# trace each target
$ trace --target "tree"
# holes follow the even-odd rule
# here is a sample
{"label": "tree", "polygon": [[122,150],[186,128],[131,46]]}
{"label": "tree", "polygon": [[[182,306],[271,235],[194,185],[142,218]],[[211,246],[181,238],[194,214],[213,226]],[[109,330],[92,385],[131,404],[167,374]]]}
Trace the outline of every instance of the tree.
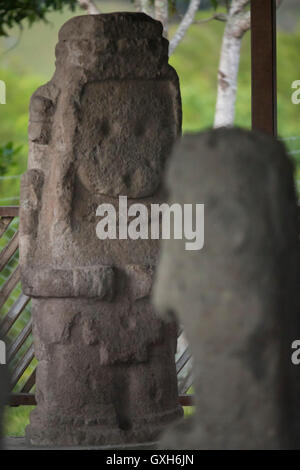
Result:
{"label": "tree", "polygon": [[[214,127],[229,126],[234,125],[239,65],[242,40],[245,34],[250,28],[251,19],[250,14],[250,0],[210,0],[215,10],[221,5],[225,5],[226,9],[226,14],[215,14],[206,20],[199,21],[195,21],[195,16],[201,4],[201,0],[190,0],[188,6],[187,10],[180,23],[174,35],[170,40],[169,51],[170,56],[174,51],[187,32],[190,26],[195,23],[200,24],[207,21],[214,20],[224,21],[226,23],[223,36],[218,71],[218,79],[217,96],[214,123]],[[168,0],[135,0],[136,5],[139,6],[139,10],[152,15],[155,18],[161,21],[164,27],[164,33],[167,38],[168,10]],[[276,0],[278,8],[284,0]],[[153,3],[154,9],[150,10]]]}
{"label": "tree", "polygon": [[82,9],[86,10],[88,14],[97,14],[101,13],[101,12],[97,6],[95,4],[93,0],[78,0],[79,5]]}
{"label": "tree", "polygon": [[8,34],[7,29],[9,29],[16,25],[22,27],[23,22],[26,18],[30,25],[39,20],[42,20],[46,21],[46,15],[52,11],[62,11],[65,6],[67,6],[72,10],[74,10],[78,0],[8,0],[10,1],[0,0],[0,36],[7,36]]}
{"label": "tree", "polygon": [[[215,127],[234,125],[237,84],[242,40],[245,34],[250,28],[250,0],[209,0],[215,9],[215,14],[205,20],[199,21],[195,20],[196,13],[204,0],[187,0],[187,8],[179,23],[174,35],[169,39],[169,55],[173,54],[179,44],[185,36],[191,25],[214,20],[224,21],[226,23],[222,42],[218,73],[218,84],[215,116],[214,123]],[[45,20],[48,12],[55,10],[62,10],[65,5],[74,10],[76,3],[90,14],[101,13],[94,0],[11,0],[2,6],[0,2],[0,35],[6,35],[6,28],[10,28],[16,24],[20,25],[26,17],[30,24],[40,19]],[[136,11],[143,12],[162,22],[164,36],[168,38],[168,31],[169,15],[171,10],[176,11],[176,0],[132,0],[135,6]],[[220,5],[225,5],[226,13],[218,13],[217,10]],[[277,0],[277,5],[281,4],[283,0]]]}
{"label": "tree", "polygon": [[[229,126],[233,126],[235,115],[235,107],[237,91],[238,75],[242,40],[245,34],[251,28],[250,0],[233,0],[227,3],[227,7],[226,24],[222,42],[218,74],[218,84],[216,108],[214,123],[214,127]],[[277,8],[282,4],[283,0],[276,0]]]}
{"label": "tree", "polygon": [[[0,36],[8,36],[8,30],[16,25],[18,25],[22,29],[24,20],[28,20],[29,26],[39,20],[43,20],[46,21],[46,15],[52,11],[61,11],[66,6],[74,10],[78,0],[12,0],[8,1],[0,0]],[[0,145],[0,177],[4,176],[14,163],[14,158],[20,150],[21,146],[16,147],[12,142],[8,142],[8,143]]]}
{"label": "tree", "polygon": [[231,4],[227,3],[227,11],[226,24],[222,42],[218,74],[218,83],[216,109],[214,123],[214,127],[231,126],[234,124],[235,110],[238,76],[242,38],[250,28],[250,11],[246,8],[250,5],[250,0],[232,0]]}
{"label": "tree", "polygon": [[[249,8],[250,0],[225,0],[225,2],[220,0],[210,0],[216,11],[221,4],[226,6],[227,14],[217,14],[217,12],[211,17],[204,21],[219,20],[226,22],[222,43],[218,75],[218,81],[217,98],[214,125],[216,127],[233,125],[234,121],[237,86],[241,44],[243,36],[250,28],[250,13]],[[169,55],[173,53],[186,34],[190,26],[195,23],[200,24],[204,22],[202,21],[195,21],[195,16],[201,4],[201,0],[190,0],[186,12],[181,21],[174,35],[170,40],[169,49]],[[164,27],[164,34],[167,38],[168,28],[168,0],[136,0],[135,3],[138,10],[146,13],[161,21]]]}
{"label": "tree", "polygon": [[[168,37],[169,9],[176,10],[174,0],[133,0],[137,11],[143,12],[162,22],[163,28],[163,33],[166,38]],[[190,0],[185,14],[181,20],[177,29],[174,35],[170,40],[169,51],[169,55],[172,54],[185,35],[188,29],[193,22],[196,14],[201,4],[201,0]]]}

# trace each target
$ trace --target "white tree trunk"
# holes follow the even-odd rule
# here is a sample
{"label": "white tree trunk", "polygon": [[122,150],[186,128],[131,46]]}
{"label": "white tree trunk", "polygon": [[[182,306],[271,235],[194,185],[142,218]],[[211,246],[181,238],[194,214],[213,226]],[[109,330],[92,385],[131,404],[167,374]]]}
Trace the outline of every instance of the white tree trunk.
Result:
{"label": "white tree trunk", "polygon": [[225,32],[223,39],[221,53],[218,75],[218,85],[217,98],[214,127],[231,126],[234,124],[238,74],[240,57],[241,39],[239,38],[232,37]]}
{"label": "white tree trunk", "polygon": [[163,34],[166,39],[168,36],[168,0],[155,0],[154,6],[155,14],[155,19],[161,22],[163,26]]}
{"label": "white tree trunk", "polygon": [[141,0],[134,0],[134,3],[135,11],[140,12],[142,12],[142,9]]}
{"label": "white tree trunk", "polygon": [[222,43],[220,60],[218,74],[218,85],[216,109],[214,123],[215,128],[224,126],[229,127],[234,125],[238,75],[240,58],[241,44],[243,36],[250,27],[250,12],[243,9],[249,4],[249,0],[233,0],[230,9],[223,37]]}
{"label": "white tree trunk", "polygon": [[93,0],[78,0],[78,2],[81,8],[87,11],[88,14],[99,14],[100,12],[100,11],[96,6]]}
{"label": "white tree trunk", "polygon": [[140,0],[141,7],[141,11],[146,14],[150,16],[153,16],[153,12],[151,7],[150,0]]}
{"label": "white tree trunk", "polygon": [[194,20],[196,14],[198,10],[201,3],[201,0],[190,0],[190,2],[187,10],[182,20],[179,25],[178,29],[173,37],[170,41],[169,48],[169,55],[171,55],[174,51],[185,35],[189,27],[190,27]]}

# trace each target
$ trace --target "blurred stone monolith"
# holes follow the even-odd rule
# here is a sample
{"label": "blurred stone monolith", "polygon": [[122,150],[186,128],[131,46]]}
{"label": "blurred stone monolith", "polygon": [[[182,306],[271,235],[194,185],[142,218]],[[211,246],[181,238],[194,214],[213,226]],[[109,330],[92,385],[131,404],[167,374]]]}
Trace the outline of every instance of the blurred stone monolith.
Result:
{"label": "blurred stone monolith", "polygon": [[185,240],[164,241],[154,292],[155,304],[160,312],[174,312],[182,323],[194,357],[196,408],[193,424],[186,421],[167,432],[160,445],[165,449],[283,449],[300,448],[300,368],[291,363],[292,341],[300,338],[299,291],[299,258],[297,208],[292,165],[282,144],[267,136],[237,129],[220,129],[197,135],[186,136],[176,148],[168,170],[167,185],[170,193],[169,202],[205,205],[205,243],[201,251],[185,251]]}
{"label": "blurred stone monolith", "polygon": [[119,13],[115,14],[74,17],[61,28],[56,49],[56,71],[51,81],[37,90],[31,99],[29,133],[30,149],[28,171],[23,177],[21,194],[20,261],[24,293],[32,297],[34,344],[38,361],[36,395],[38,405],[32,414],[26,437],[30,443],[41,445],[100,445],[144,442],[154,440],[163,426],[181,416],[182,410],[178,403],[174,356],[176,345],[176,325],[167,326],[156,317],[149,299],[158,252],[158,240],[98,239],[96,209],[102,203],[114,204],[118,213],[119,195],[128,196],[128,207],[141,200],[147,206],[163,197],[160,185],[165,162],[181,130],[181,107],[179,85],[176,73],[168,64],[168,43],[162,36],[162,25],[143,14]]}

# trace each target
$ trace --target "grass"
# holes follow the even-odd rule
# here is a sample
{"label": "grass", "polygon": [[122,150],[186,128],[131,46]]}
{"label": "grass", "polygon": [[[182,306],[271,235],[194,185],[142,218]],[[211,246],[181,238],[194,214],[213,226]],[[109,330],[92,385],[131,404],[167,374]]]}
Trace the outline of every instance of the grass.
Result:
{"label": "grass", "polygon": [[195,407],[194,406],[190,406],[188,407],[183,407],[184,413],[184,417],[187,418],[193,415],[195,411]]}
{"label": "grass", "polygon": [[[26,427],[29,423],[29,416],[31,412],[34,408],[33,406],[21,406],[19,407],[6,407],[5,411],[4,420],[4,435],[10,437],[22,437],[25,435],[25,431]],[[185,418],[192,416],[194,413],[195,407],[191,406],[189,407],[183,407]]]}
{"label": "grass", "polygon": [[4,435],[12,437],[20,437],[24,436],[26,427],[29,423],[29,416],[34,407],[30,406],[10,407],[7,406],[5,410],[4,421]]}
{"label": "grass", "polygon": [[[30,406],[21,406],[19,407],[6,407],[4,419],[4,435],[10,437],[22,437],[25,435],[25,431],[26,427],[29,423],[29,416],[34,407]],[[194,407],[183,407],[184,411],[184,416],[187,417],[194,415]]]}

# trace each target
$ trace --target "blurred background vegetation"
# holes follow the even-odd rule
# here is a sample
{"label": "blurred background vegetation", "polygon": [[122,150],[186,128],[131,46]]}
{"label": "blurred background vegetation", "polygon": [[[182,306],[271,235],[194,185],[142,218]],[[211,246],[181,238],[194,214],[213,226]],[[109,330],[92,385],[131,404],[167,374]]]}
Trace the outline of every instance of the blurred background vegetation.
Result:
{"label": "blurred background vegetation", "polygon": [[[82,14],[82,10],[77,9],[74,13],[65,7],[63,13],[55,12],[47,15],[48,23],[39,22],[28,28],[26,24],[21,32],[17,26],[9,30],[9,36],[0,38],[0,79],[7,83],[7,105],[0,105],[0,148],[12,142],[18,151],[14,152],[12,160],[6,172],[6,176],[21,174],[25,171],[28,151],[27,140],[28,109],[30,96],[37,87],[50,79],[54,71],[55,58],[54,53],[58,30],[65,21],[76,14]],[[192,26],[170,60],[171,64],[175,67],[180,78],[183,107],[183,132],[196,131],[212,126],[215,109],[218,64],[224,24],[218,20]],[[300,78],[300,64],[299,60],[300,40],[299,2],[297,14],[292,10],[281,15],[281,8],[278,13],[279,19],[278,44],[278,115],[279,135],[285,137],[300,135],[299,122],[299,106],[291,104],[291,82]],[[250,36],[248,32],[243,41],[238,86],[238,94],[236,108],[236,125],[250,127],[251,118],[250,71]],[[17,204],[19,192],[19,178],[9,179],[0,179],[0,205]],[[125,0],[113,1],[113,0],[98,2],[103,12],[126,10],[133,10],[132,3]],[[300,145],[299,141],[288,141],[294,153],[293,157],[300,167]],[[198,12],[199,19],[209,17],[211,13],[208,9]],[[171,36],[176,26],[171,25]],[[296,179],[300,179],[300,169]]]}
{"label": "blurred background vegetation", "polygon": [[[65,7],[62,13],[54,12],[47,15],[47,23],[41,22],[35,23],[29,28],[25,23],[22,30],[16,26],[8,31],[9,36],[0,38],[0,79],[6,83],[6,105],[0,105],[0,205],[16,205],[19,201],[19,177],[26,169],[28,147],[27,141],[28,110],[30,97],[37,87],[49,80],[54,72],[55,62],[54,52],[59,28],[68,19],[77,14],[83,14],[82,10],[76,9],[74,13]],[[170,60],[180,78],[183,108],[183,132],[194,132],[212,126],[214,117],[217,85],[217,74],[221,43],[225,23],[218,21],[212,21],[192,26]],[[300,1],[285,0],[287,7],[280,9],[278,15],[278,121],[279,135],[284,138],[297,137],[286,141],[295,161],[297,170],[296,179],[300,181],[300,105],[293,105],[291,101],[291,85],[294,80],[300,80]],[[238,86],[238,92],[236,108],[236,125],[250,128],[251,118],[251,75],[250,36],[248,32],[243,41]],[[4,432],[8,435],[22,436],[29,417],[32,407],[20,407],[15,409],[7,409]],[[133,10],[132,2],[125,0],[103,0],[98,2],[102,12]],[[213,13],[206,9],[199,11],[196,18],[201,19],[209,17]],[[171,23],[170,34],[176,29],[176,25]]]}

